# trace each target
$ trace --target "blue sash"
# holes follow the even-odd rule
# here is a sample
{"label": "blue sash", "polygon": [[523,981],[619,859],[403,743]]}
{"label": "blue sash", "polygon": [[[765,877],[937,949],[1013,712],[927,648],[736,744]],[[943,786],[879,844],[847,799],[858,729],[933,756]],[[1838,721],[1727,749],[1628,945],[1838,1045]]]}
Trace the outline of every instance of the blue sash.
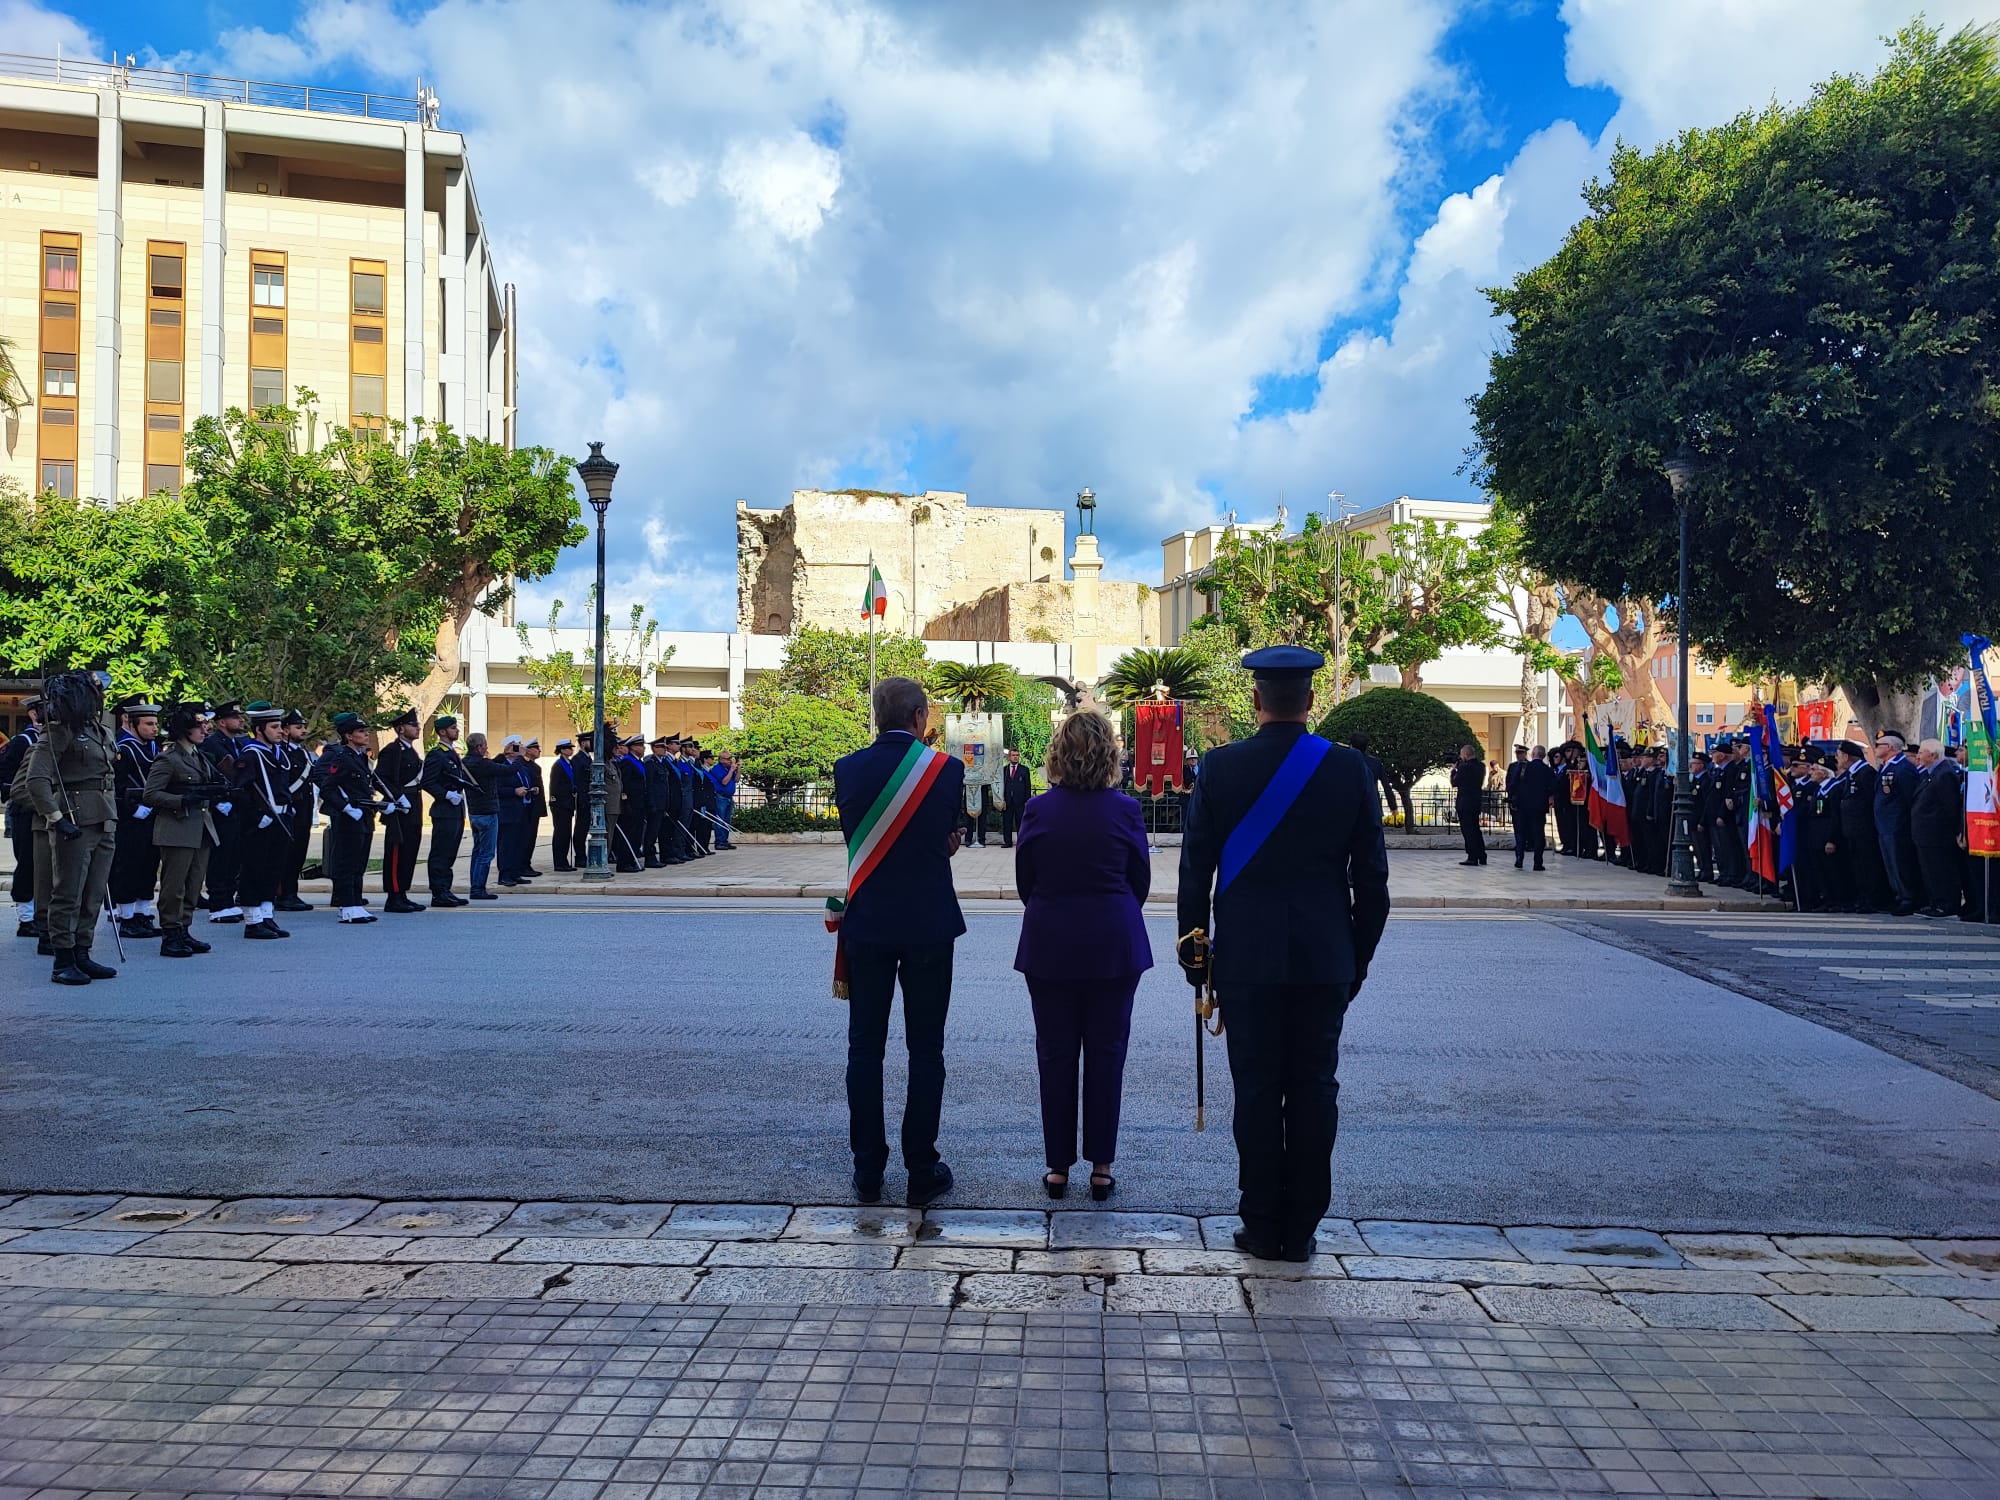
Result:
{"label": "blue sash", "polygon": [[1310,733],[1301,735],[1257,800],[1227,838],[1220,856],[1216,894],[1219,898],[1266,842],[1331,749],[1331,743]]}

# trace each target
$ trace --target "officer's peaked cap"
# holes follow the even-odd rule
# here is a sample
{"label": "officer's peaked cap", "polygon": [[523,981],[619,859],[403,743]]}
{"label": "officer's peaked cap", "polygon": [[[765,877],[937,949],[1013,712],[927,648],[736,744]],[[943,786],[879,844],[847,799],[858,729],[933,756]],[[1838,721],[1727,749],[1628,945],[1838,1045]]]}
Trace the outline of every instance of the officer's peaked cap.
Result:
{"label": "officer's peaked cap", "polygon": [[414,707],[404,709],[394,718],[390,720],[387,727],[394,729],[406,726],[416,727],[421,723]]}
{"label": "officer's peaked cap", "polygon": [[1291,678],[1310,675],[1325,665],[1323,654],[1306,648],[1286,645],[1275,645],[1248,653],[1242,660],[1242,666],[1258,677]]}
{"label": "officer's peaked cap", "polygon": [[335,734],[343,736],[349,733],[370,728],[361,715],[351,712],[343,712],[333,715],[332,724]]}

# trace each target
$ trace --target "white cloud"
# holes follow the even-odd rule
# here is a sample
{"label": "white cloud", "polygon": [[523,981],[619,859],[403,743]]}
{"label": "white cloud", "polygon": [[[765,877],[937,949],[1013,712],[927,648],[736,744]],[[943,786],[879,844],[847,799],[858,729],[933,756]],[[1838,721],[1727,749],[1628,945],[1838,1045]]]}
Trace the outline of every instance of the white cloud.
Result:
{"label": "white cloud", "polygon": [[106,60],[110,55],[105,44],[89,29],[68,15],[44,8],[30,0],[0,0],[0,37],[5,39],[4,50],[22,55],[96,61]]}
{"label": "white cloud", "polygon": [[724,153],[717,179],[753,232],[764,230],[787,242],[802,244],[814,237],[832,208],[842,179],[839,154],[797,131],[782,139],[732,143]]}

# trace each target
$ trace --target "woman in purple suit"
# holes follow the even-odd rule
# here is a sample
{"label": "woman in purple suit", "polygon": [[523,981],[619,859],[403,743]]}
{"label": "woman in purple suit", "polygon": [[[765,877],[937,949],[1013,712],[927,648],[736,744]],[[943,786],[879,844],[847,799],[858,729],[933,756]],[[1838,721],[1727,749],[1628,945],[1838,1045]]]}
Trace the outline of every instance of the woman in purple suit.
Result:
{"label": "woman in purple suit", "polygon": [[1026,803],[1016,850],[1017,884],[1026,909],[1015,966],[1027,978],[1035,1024],[1049,1198],[1065,1196],[1070,1166],[1078,1159],[1079,1057],[1082,1063],[1082,1152],[1092,1163],[1091,1196],[1100,1202],[1111,1194],[1123,1076],[1135,988],[1153,960],[1142,914],[1151,879],[1148,843],[1138,803],[1115,789],[1120,777],[1119,747],[1109,721],[1086,711],[1067,718],[1055,733],[1047,758],[1049,790]]}

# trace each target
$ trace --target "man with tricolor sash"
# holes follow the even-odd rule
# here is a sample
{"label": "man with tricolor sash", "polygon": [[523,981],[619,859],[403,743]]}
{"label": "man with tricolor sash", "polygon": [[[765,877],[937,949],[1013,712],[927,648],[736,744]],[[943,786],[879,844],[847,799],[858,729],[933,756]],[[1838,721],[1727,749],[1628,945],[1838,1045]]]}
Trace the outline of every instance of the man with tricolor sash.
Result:
{"label": "man with tricolor sash", "polygon": [[1197,992],[1206,985],[1221,1013],[1234,1092],[1233,1132],[1239,1155],[1240,1249],[1259,1257],[1305,1262],[1315,1253],[1317,1228],[1331,1202],[1331,1157],[1337,1126],[1338,1044],[1347,1008],[1365,977],[1389,914],[1388,871],[1379,804],[1364,757],[1309,733],[1313,672],[1324,664],[1320,653],[1296,647],[1269,647],[1246,656],[1260,728],[1254,737],[1212,749],[1203,759],[1187,814],[1178,890],[1179,956]]}
{"label": "man with tricolor sash", "polygon": [[879,1201],[888,1158],[882,1072],[891,1009],[900,979],[909,1060],[900,1146],[909,1176],[907,1203],[922,1207],[950,1189],[954,1178],[936,1148],[945,1076],[943,1041],[951,989],[954,940],[966,931],[948,863],[958,847],[957,825],[964,784],[963,763],[924,745],[930,704],[922,685],[905,677],[889,677],[874,685],[872,701],[878,738],[835,764],[835,795],[849,859],[846,895],[828,902],[827,925],[837,933],[834,992],[850,1004],[846,1079],[855,1193],[863,1202]]}

